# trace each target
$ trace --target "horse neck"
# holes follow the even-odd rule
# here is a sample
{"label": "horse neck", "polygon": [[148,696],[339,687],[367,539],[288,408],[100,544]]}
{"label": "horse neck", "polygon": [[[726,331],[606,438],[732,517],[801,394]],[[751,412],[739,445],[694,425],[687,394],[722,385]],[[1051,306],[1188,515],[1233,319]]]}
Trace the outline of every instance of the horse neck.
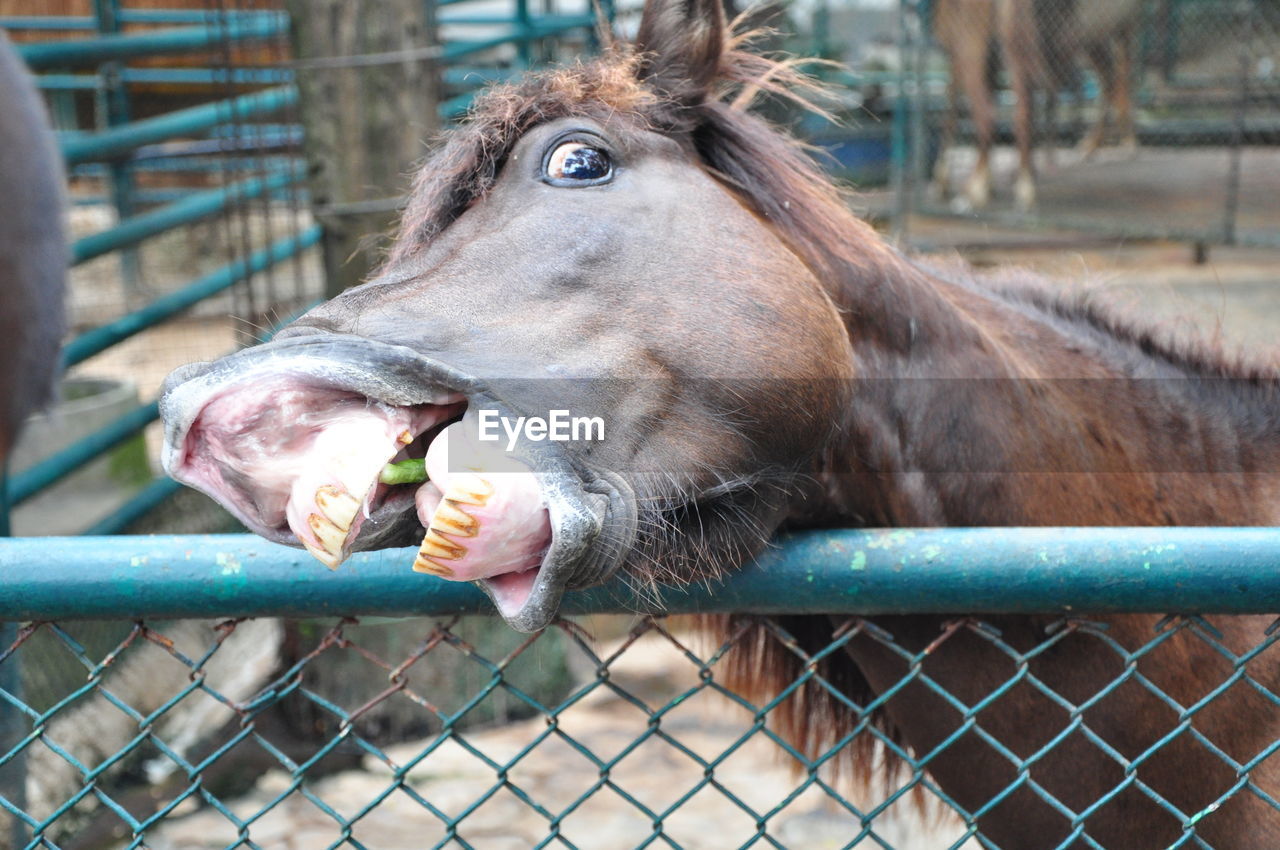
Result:
{"label": "horse neck", "polygon": [[[794,510],[794,524],[847,526],[1191,524],[1275,522],[1264,511],[1277,503],[1277,477],[1245,471],[1276,466],[1280,425],[1250,426],[1253,411],[1278,408],[1274,381],[1242,406],[1230,397],[1249,388],[1197,389],[1194,374],[1153,353],[1143,372],[1143,351],[1099,324],[1077,325],[953,275],[946,280],[906,259],[885,254],[869,276],[866,267],[852,268],[835,293],[846,314],[856,379],[848,416],[816,477],[821,486]],[[918,655],[928,676],[961,703],[975,706],[1018,675],[1018,664],[987,638],[963,628],[941,643],[947,616],[876,617],[898,646],[893,651],[865,631],[845,645],[848,681],[865,683],[864,704],[895,689],[877,721],[921,755],[952,741],[928,762],[932,779],[970,812],[985,808],[1019,779],[1006,757],[974,735],[961,735],[964,719],[951,702],[921,684],[901,648]],[[1186,811],[1202,811],[1238,779],[1215,754],[1183,737],[1142,767],[1143,781]],[[1124,662],[1112,644],[1083,633],[1030,661],[1030,672],[1061,698],[1082,704],[1124,675]],[[1102,748],[1068,737],[1034,768],[1035,782],[1079,812],[1125,783],[1124,771]],[[1181,717],[1143,688],[1133,688],[1089,713],[1089,727],[1115,751],[1137,755],[1173,732]],[[1144,674],[1180,705],[1192,705],[1228,674],[1212,647],[1185,632],[1143,657]],[[1032,688],[1015,688],[982,711],[982,724],[1009,753],[1032,754],[1066,723],[1061,705]],[[1170,846],[1182,835],[1181,821],[1130,788],[1087,820],[1090,835],[1107,847]],[[983,836],[1010,850],[1060,845],[1073,830],[1067,819],[1024,787],[978,819]],[[1277,736],[1274,712],[1249,722],[1238,690],[1225,694],[1215,715],[1196,718],[1206,735],[1230,752],[1259,753]],[[1274,832],[1274,811],[1250,795],[1240,795],[1233,811],[1198,827],[1214,847],[1262,847]],[[989,616],[1007,644],[1025,653],[1040,645],[1054,616]],[[1156,615],[1105,617],[1108,640],[1134,651],[1152,639]],[[1215,620],[1231,650],[1242,653],[1257,643],[1270,618]],[[1259,788],[1275,789],[1280,769],[1264,765],[1250,775]],[[1262,658],[1253,674],[1269,684],[1280,680],[1278,662]],[[1190,472],[1206,462],[1237,473]],[[1175,380],[1138,380],[1146,373]]]}
{"label": "horse neck", "polygon": [[1275,381],[1219,380],[1174,357],[1145,349],[1142,340],[1124,338],[1101,324],[1056,317],[1032,303],[1003,295],[957,273],[944,278],[889,250],[850,272],[837,289],[837,300],[845,310],[857,376],[849,416],[821,466],[822,494],[802,507],[804,515],[840,524],[929,525],[1051,525],[1240,524],[1280,522],[1280,476],[1265,473],[1280,466],[1280,394]]}

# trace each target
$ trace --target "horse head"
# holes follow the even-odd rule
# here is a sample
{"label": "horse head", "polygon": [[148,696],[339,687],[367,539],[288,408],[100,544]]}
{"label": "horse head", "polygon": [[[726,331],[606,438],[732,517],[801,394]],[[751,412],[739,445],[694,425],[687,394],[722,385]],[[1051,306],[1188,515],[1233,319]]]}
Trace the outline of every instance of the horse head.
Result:
{"label": "horse head", "polygon": [[[532,630],[548,624],[565,589],[597,583],[622,569],[637,582],[704,580],[749,558],[785,520],[797,493],[812,485],[828,436],[842,427],[854,362],[839,298],[829,287],[829,234],[860,227],[877,253],[888,250],[848,213],[837,192],[797,145],[743,107],[757,91],[783,92],[800,78],[785,65],[750,54],[728,35],[719,0],[650,0],[634,45],[615,46],[599,59],[537,74],[487,92],[418,173],[390,258],[375,278],[311,310],[266,344],[173,373],[164,389],[165,467],[173,477],[211,494],[254,531],[276,541],[303,545],[332,567],[354,550],[422,543],[414,568],[450,579],[479,581],[513,627]],[[428,483],[380,484],[380,469],[404,458],[424,460]],[[569,440],[551,440],[558,421]]]}

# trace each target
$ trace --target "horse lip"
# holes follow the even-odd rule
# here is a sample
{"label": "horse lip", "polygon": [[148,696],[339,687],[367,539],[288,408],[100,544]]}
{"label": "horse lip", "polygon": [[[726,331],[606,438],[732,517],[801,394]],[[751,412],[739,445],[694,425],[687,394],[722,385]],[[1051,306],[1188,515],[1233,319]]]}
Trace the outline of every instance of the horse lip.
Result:
{"label": "horse lip", "polygon": [[[174,371],[165,381],[159,404],[165,431],[163,466],[172,476],[183,456],[187,433],[213,394],[258,372],[265,374],[294,373],[327,386],[354,391],[393,405],[427,404],[442,393],[461,392],[472,407],[508,408],[484,382],[407,347],[347,334],[306,331],[237,352],[213,363],[192,364]],[[503,616],[511,627],[521,631],[537,631],[554,620],[565,590],[602,582],[620,567],[636,533],[635,504],[625,479],[605,471],[581,467],[554,443],[521,443],[521,456],[538,473],[551,518],[552,540],[533,591],[518,613]],[[399,522],[380,522],[374,539],[358,538],[356,549],[386,545],[400,531]],[[269,530],[263,537],[296,546],[291,535]],[[480,586],[492,596],[491,590],[481,581]]]}
{"label": "horse lip", "polygon": [[622,476],[606,470],[596,470],[590,480],[573,479],[580,492],[587,495],[588,501],[566,500],[558,490],[555,477],[543,483],[543,492],[552,520],[552,544],[539,568],[540,572],[528,598],[518,611],[510,614],[502,611],[493,587],[484,579],[475,582],[492,600],[510,627],[523,632],[536,632],[550,625],[559,613],[565,591],[602,583],[619,569],[632,545],[637,531],[636,501],[632,489]]}

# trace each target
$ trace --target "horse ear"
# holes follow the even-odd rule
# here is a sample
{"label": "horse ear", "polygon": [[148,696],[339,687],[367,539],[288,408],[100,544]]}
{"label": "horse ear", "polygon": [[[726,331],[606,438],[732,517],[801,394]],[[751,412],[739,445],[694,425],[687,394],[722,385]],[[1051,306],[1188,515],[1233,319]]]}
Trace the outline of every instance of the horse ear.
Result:
{"label": "horse ear", "polygon": [[646,0],[636,39],[636,47],[641,57],[639,77],[653,87],[683,104],[692,105],[705,100],[718,76],[725,47],[725,16],[721,0]]}

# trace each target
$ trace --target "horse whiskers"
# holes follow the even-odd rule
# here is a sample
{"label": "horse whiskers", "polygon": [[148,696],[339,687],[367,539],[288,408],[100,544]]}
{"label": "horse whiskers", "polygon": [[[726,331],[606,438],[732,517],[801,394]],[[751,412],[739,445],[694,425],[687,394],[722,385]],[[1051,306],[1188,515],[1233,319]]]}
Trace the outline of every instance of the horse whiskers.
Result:
{"label": "horse whiskers", "polygon": [[782,497],[789,489],[790,476],[774,475],[723,476],[713,485],[699,489],[694,497],[682,494],[679,481],[669,474],[664,476],[671,482],[673,492],[640,496],[637,540],[625,569],[629,579],[644,586],[646,598],[653,598],[658,584],[687,585],[694,581],[711,585],[720,580],[728,566],[738,564],[767,544],[768,530],[750,506]]}

